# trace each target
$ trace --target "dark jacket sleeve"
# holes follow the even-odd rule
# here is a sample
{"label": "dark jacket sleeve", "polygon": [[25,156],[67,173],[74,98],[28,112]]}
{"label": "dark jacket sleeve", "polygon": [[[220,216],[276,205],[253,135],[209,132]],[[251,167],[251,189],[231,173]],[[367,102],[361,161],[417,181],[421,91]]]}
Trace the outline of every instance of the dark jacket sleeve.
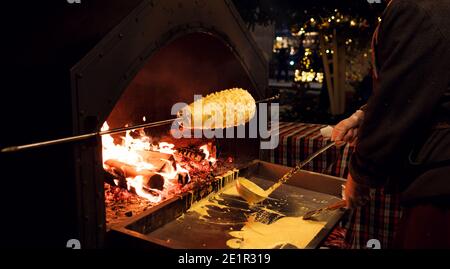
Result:
{"label": "dark jacket sleeve", "polygon": [[374,92],[367,105],[365,112],[365,119],[359,130],[359,140],[349,165],[350,173],[356,182],[373,187],[384,186],[388,178],[402,166],[415,142],[422,132],[430,128],[440,100],[449,85],[448,69],[450,71],[449,46],[447,38],[436,25],[428,11],[424,10],[413,1],[405,0],[394,0],[384,13],[378,36],[377,55],[378,69],[378,79],[374,86]]}

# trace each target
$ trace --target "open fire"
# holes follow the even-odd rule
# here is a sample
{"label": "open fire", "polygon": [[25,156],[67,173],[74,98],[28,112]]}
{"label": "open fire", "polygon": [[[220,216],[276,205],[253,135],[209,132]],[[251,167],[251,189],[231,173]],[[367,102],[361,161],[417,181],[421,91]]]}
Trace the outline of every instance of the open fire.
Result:
{"label": "open fire", "polygon": [[[206,171],[210,172],[216,162],[215,154],[211,154],[213,144],[209,143],[201,146],[197,149],[192,147],[176,149],[174,144],[166,142],[153,143],[152,138],[146,135],[142,129],[137,131],[127,131],[124,137],[120,137],[120,142],[115,142],[114,136],[108,135],[102,136],[103,156],[103,166],[105,170],[116,178],[114,181],[117,186],[126,185],[127,189],[148,200],[153,203],[157,203],[173,194],[179,193],[182,187],[191,181],[191,173],[194,169]],[[106,121],[102,127],[102,131],[110,129]]]}

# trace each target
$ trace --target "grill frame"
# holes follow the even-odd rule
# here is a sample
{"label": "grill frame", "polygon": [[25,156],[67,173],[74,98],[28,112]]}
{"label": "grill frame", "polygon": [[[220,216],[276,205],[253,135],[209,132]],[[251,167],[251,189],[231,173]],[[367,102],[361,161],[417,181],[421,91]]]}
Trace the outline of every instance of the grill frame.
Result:
{"label": "grill frame", "polygon": [[[217,181],[215,187],[201,195],[184,194],[180,197],[175,197],[147,211],[140,215],[135,216],[128,221],[120,224],[112,228],[112,233],[110,238],[114,245],[123,246],[138,246],[144,248],[179,248],[183,249],[187,248],[183,243],[183,239],[185,244],[193,244],[189,247],[202,248],[201,243],[194,243],[191,241],[202,240],[198,238],[189,238],[189,235],[184,235],[182,231],[174,230],[170,227],[166,228],[165,224],[172,225],[177,222],[177,218],[187,211],[195,203],[215,195],[228,184],[234,184],[234,180],[239,176],[242,176],[250,178],[255,176],[261,179],[275,180],[291,169],[285,166],[270,163],[259,160],[255,160],[239,168],[235,169],[233,173]],[[290,179],[286,184],[293,187],[297,187],[298,194],[306,194],[301,191],[305,191],[310,195],[316,199],[322,199],[326,200],[331,204],[341,200],[342,186],[345,182],[344,179],[308,171],[301,170]],[[348,211],[342,208],[319,216],[318,220],[327,222],[319,233],[307,244],[306,249],[318,249]],[[161,233],[166,234],[174,234],[174,239],[179,242],[175,243],[169,242],[151,234],[158,229],[169,229]],[[148,227],[147,225],[150,219],[157,218],[161,221],[160,210],[168,205],[173,207],[165,209],[166,216],[161,223],[157,226]],[[324,206],[320,204],[308,204],[317,207],[312,209],[317,209]],[[297,214],[300,212],[294,211],[289,213]],[[191,216],[187,222],[188,223],[193,220]],[[181,222],[189,217],[185,217]],[[195,225],[195,220],[191,225]],[[201,192],[199,189],[197,193]]]}
{"label": "grill frame", "polygon": [[[268,78],[267,62],[232,4],[230,0],[216,1],[198,0],[180,1],[174,0],[143,1],[134,9],[70,70],[72,101],[73,134],[80,134],[92,132],[100,129],[101,125],[107,118],[125,90],[144,65],[157,51],[178,38],[195,33],[203,33],[214,37],[224,43],[244,69],[246,75],[253,84],[255,99],[262,99],[266,97]],[[105,247],[106,226],[101,149],[101,142],[99,137],[74,146],[76,198],[77,198],[79,236],[83,246],[87,248]],[[154,31],[148,30],[150,26]]]}

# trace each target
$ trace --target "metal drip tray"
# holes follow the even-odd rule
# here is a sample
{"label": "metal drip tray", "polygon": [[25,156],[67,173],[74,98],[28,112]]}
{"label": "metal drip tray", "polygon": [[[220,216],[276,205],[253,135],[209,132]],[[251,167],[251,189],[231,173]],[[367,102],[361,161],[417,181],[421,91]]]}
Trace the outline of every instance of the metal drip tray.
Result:
{"label": "metal drip tray", "polygon": [[[308,211],[326,206],[333,203],[340,201],[341,187],[344,181],[340,178],[304,171],[300,171],[286,184],[277,189],[268,199],[256,206],[250,207],[242,198],[238,196],[235,187],[235,182],[230,182],[220,190],[193,204],[186,213],[158,227],[146,228],[143,224],[142,218],[151,218],[156,212],[146,214],[122,227],[115,227],[115,231],[130,235],[150,244],[155,244],[162,247],[192,249],[209,248],[218,249],[242,247],[257,248],[317,248],[343,216],[345,210],[338,210],[324,213],[320,215],[313,221],[303,221],[301,217]],[[239,171],[239,176],[244,176],[265,189],[291,168],[259,161],[255,161],[246,168]],[[158,211],[171,210],[163,207]]]}

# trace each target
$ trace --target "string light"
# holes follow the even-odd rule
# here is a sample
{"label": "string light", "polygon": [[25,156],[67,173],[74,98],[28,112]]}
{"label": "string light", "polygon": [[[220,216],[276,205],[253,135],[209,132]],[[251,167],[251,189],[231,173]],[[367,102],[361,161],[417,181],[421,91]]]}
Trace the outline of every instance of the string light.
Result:
{"label": "string light", "polygon": [[324,76],[323,72],[314,72],[313,70],[307,71],[301,71],[297,69],[296,68],[294,75],[294,81],[296,82],[300,82],[307,83],[314,82],[323,83],[324,77]]}
{"label": "string light", "polygon": [[292,33],[293,36],[300,36],[306,33],[306,32],[304,28],[300,28],[300,30],[296,33]]}

